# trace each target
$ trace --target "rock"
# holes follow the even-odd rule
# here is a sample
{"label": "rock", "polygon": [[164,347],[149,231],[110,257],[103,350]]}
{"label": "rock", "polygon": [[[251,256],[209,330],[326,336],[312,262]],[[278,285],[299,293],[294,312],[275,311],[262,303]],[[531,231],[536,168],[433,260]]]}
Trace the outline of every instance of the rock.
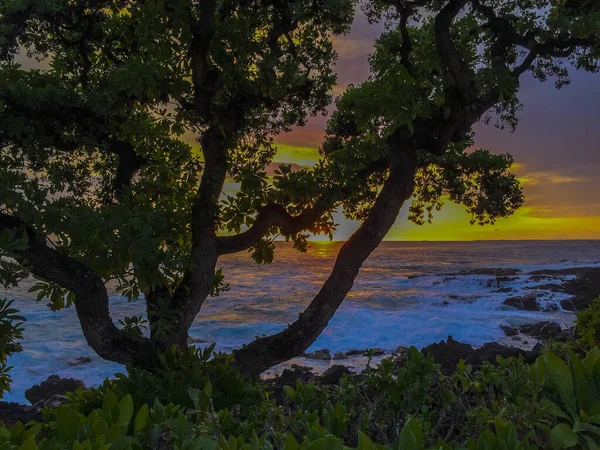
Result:
{"label": "rock", "polygon": [[529,273],[533,276],[551,276],[555,278],[559,276],[575,276],[575,278],[570,280],[565,281],[559,286],[560,291],[572,295],[573,298],[561,301],[561,305],[563,309],[571,311],[580,311],[586,308],[590,304],[593,299],[597,298],[600,292],[600,267],[583,267],[581,268],[575,268],[551,270],[540,270]]}
{"label": "rock", "polygon": [[296,381],[299,381],[304,384],[309,383],[315,379],[315,375],[309,371],[305,371],[299,368],[293,369],[284,369],[280,375],[268,381],[269,388],[273,393],[274,397],[278,404],[283,403],[284,396],[283,389],[284,386],[290,386],[294,388],[296,387]]}
{"label": "rock", "polygon": [[514,276],[522,272],[520,269],[508,268],[477,268],[475,269],[469,269],[460,271],[457,275],[487,275],[491,276],[500,277]]}
{"label": "rock", "polygon": [[304,366],[296,364],[292,364],[291,367],[291,369],[296,370],[294,369],[299,369],[305,372],[309,372],[313,370],[313,367],[308,366]]}
{"label": "rock", "polygon": [[331,385],[338,384],[341,379],[345,374],[350,376],[351,372],[347,367],[340,365],[334,365],[329,368],[319,377],[319,381],[323,384],[327,385]]}
{"label": "rock", "polygon": [[504,332],[506,336],[515,336],[519,334],[519,330],[517,328],[508,326],[503,326],[501,325],[500,327]]}
{"label": "rock", "polygon": [[514,290],[510,287],[504,287],[502,288],[497,289],[491,292],[495,293],[508,293],[513,291]]}
{"label": "rock", "polygon": [[448,295],[448,298],[456,300],[458,299],[458,295],[454,294],[450,294],[452,295]]}
{"label": "rock", "polygon": [[337,352],[335,352],[332,359],[335,360],[339,360],[348,359],[348,358],[343,352],[339,351]]}
{"label": "rock", "polygon": [[537,311],[541,310],[537,302],[537,296],[533,294],[527,294],[529,295],[522,296],[510,297],[506,299],[503,303],[505,305],[514,307],[520,310]]}
{"label": "rock", "polygon": [[449,302],[444,300],[443,302],[442,300],[442,305],[445,306],[449,305],[451,303]]}
{"label": "rock", "polygon": [[561,285],[559,285],[550,283],[548,284],[531,286],[527,286],[523,289],[530,290],[543,290],[555,293],[558,292],[563,292],[564,290]]}
{"label": "rock", "polygon": [[0,422],[2,422],[6,425],[13,426],[19,421],[25,424],[31,421],[43,421],[44,419],[40,411],[40,409],[34,406],[30,406],[9,402],[0,402]]}
{"label": "rock", "polygon": [[54,409],[63,404],[68,403],[69,399],[66,395],[56,394],[46,400],[42,400],[34,405],[40,408],[45,407],[49,408]]}
{"label": "rock", "polygon": [[563,332],[561,327],[558,323],[549,321],[544,321],[539,323],[523,325],[519,328],[520,332],[527,335],[543,341],[555,340],[559,338],[563,337]]}
{"label": "rock", "polygon": [[79,357],[71,361],[70,360],[67,364],[71,367],[84,364],[91,363],[92,361],[92,359],[88,357]]}
{"label": "rock", "polygon": [[441,371],[446,374],[450,374],[454,372],[458,363],[462,360],[471,365],[475,368],[479,368],[485,361],[496,363],[496,358],[498,354],[504,358],[523,356],[526,362],[532,362],[537,356],[539,352],[535,351],[528,352],[514,347],[504,346],[495,342],[486,344],[477,349],[473,349],[470,345],[455,341],[450,335],[447,340],[432,344],[422,349],[422,353],[431,355],[436,362],[441,365]]}
{"label": "rock", "polygon": [[207,343],[208,341],[199,338],[189,337],[188,336],[188,341],[187,339],[188,345],[196,344]]}
{"label": "rock", "polygon": [[361,350],[354,349],[347,351],[345,354],[345,356],[351,356],[362,355],[367,351],[365,350]]}
{"label": "rock", "polygon": [[304,355],[305,357],[309,359],[320,360],[330,360],[332,359],[331,354],[329,349],[321,349],[323,350],[318,350]]}
{"label": "rock", "polygon": [[485,286],[489,288],[493,287],[500,288],[501,284],[507,282],[518,280],[518,277],[497,276],[494,280],[488,280]]}
{"label": "rock", "polygon": [[80,380],[69,378],[61,378],[56,375],[51,375],[43,382],[38,385],[36,385],[25,391],[25,397],[31,404],[35,404],[43,400],[44,401],[49,400],[54,395],[58,394],[63,395],[67,392],[75,391],[78,388],[85,388],[85,384]]}
{"label": "rock", "polygon": [[530,281],[535,282],[539,282],[543,280],[550,280],[557,279],[557,278],[553,276],[543,275],[535,275],[530,277]]}
{"label": "rock", "polygon": [[362,356],[368,356],[369,351],[371,354],[371,356],[380,356],[385,355],[385,351],[383,349],[379,348],[375,348],[371,349],[366,349]]}
{"label": "rock", "polygon": [[399,346],[391,353],[394,355],[399,356],[403,355],[407,352],[408,348],[404,346]]}

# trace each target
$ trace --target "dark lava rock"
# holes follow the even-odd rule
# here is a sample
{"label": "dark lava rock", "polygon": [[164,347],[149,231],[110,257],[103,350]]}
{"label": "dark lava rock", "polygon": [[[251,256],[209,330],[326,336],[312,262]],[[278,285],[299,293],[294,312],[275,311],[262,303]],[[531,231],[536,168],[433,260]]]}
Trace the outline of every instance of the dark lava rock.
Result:
{"label": "dark lava rock", "polygon": [[32,406],[28,406],[10,402],[0,402],[0,422],[11,426],[15,424],[19,421],[25,424],[31,421],[43,421],[44,419],[39,408]]}
{"label": "dark lava rock", "polygon": [[61,405],[68,403],[69,399],[67,396],[58,394],[56,394],[46,400],[42,400],[34,405],[35,406],[40,408],[45,407],[52,409],[54,409]]}
{"label": "dark lava rock", "polygon": [[534,275],[530,277],[530,281],[535,282],[539,282],[543,280],[553,280],[558,278],[554,276],[544,275]]}
{"label": "dark lava rock", "polygon": [[399,346],[391,353],[394,355],[398,356],[403,355],[407,352],[408,348],[404,346]]}
{"label": "dark lava rock", "polygon": [[385,351],[382,349],[378,348],[374,348],[374,349],[365,350],[365,351],[362,356],[368,356],[368,353],[370,350],[371,356],[380,356],[385,355]]}
{"label": "dark lava rock", "polygon": [[549,321],[544,321],[539,323],[523,325],[519,328],[520,332],[540,340],[546,341],[563,337],[563,331],[558,323]]}
{"label": "dark lava rock", "polygon": [[489,288],[493,287],[500,288],[500,287],[502,283],[511,282],[519,279],[517,277],[499,276],[492,280],[488,280],[485,286]]}
{"label": "dark lava rock", "polygon": [[309,359],[320,360],[330,360],[332,359],[331,354],[329,349],[321,349],[323,350],[318,350],[304,355],[305,357]]}
{"label": "dark lava rock", "polygon": [[504,287],[502,288],[497,289],[491,292],[495,293],[508,293],[513,291],[514,290],[510,287]]}
{"label": "dark lava rock", "polygon": [[549,283],[547,284],[542,285],[528,286],[524,287],[524,289],[529,290],[543,290],[556,293],[557,292],[564,292],[564,288],[560,285]]}
{"label": "dark lava rock", "polygon": [[449,302],[444,300],[443,302],[442,300],[442,305],[445,306],[449,305],[451,303]]}
{"label": "dark lava rock", "polygon": [[267,381],[269,388],[273,393],[275,399],[280,405],[283,401],[284,396],[283,391],[283,387],[286,386],[296,387],[296,381],[299,381],[304,384],[309,383],[315,379],[315,375],[309,371],[303,370],[298,367],[291,369],[284,369],[280,375],[272,379]]}
{"label": "dark lava rock", "polygon": [[56,394],[64,395],[65,393],[74,391],[78,388],[85,388],[85,384],[80,380],[68,378],[61,378],[56,375],[51,375],[43,382],[38,385],[36,385],[25,391],[25,397],[31,404],[35,404],[41,401],[46,401]]}
{"label": "dark lava rock", "polygon": [[500,326],[500,327],[504,332],[506,336],[515,336],[519,334],[519,330],[517,328],[508,326]]}
{"label": "dark lava rock", "polygon": [[332,359],[335,360],[349,359],[348,358],[343,352],[337,351],[339,352],[335,352]]}
{"label": "dark lava rock", "polygon": [[590,304],[592,300],[598,297],[600,293],[600,268],[596,267],[585,267],[581,268],[576,268],[549,270],[540,270],[531,272],[531,275],[550,275],[555,277],[560,276],[575,275],[574,279],[563,282],[560,286],[561,291],[574,296],[570,299],[561,301],[561,305],[563,309],[571,311],[580,311],[586,308]]}
{"label": "dark lava rock", "polygon": [[308,366],[304,366],[296,364],[292,364],[291,367],[291,369],[299,369],[305,372],[308,372],[313,370],[313,367]]}
{"label": "dark lava rock", "polygon": [[70,360],[67,364],[71,367],[88,363],[92,363],[92,359],[88,357],[79,357],[71,361]]}
{"label": "dark lava rock", "polygon": [[347,351],[345,354],[345,356],[353,356],[362,355],[367,351],[365,350],[361,350],[354,349]]}
{"label": "dark lava rock", "polygon": [[539,306],[537,302],[537,296],[533,294],[529,294],[525,296],[508,297],[503,303],[505,305],[514,307],[520,310],[536,311],[540,310]]}
{"label": "dark lava rock", "polygon": [[508,268],[478,268],[476,269],[469,269],[458,272],[458,275],[487,275],[499,277],[503,277],[514,276],[522,272],[520,269]]}
{"label": "dark lava rock", "polygon": [[324,372],[318,379],[321,383],[327,385],[331,385],[338,384],[344,374],[348,375],[352,373],[347,367],[340,365],[333,365]]}
{"label": "dark lava rock", "polygon": [[446,374],[450,374],[454,372],[458,363],[462,360],[471,365],[475,368],[479,368],[485,360],[495,364],[497,355],[503,356],[503,358],[523,356],[526,362],[532,362],[539,355],[539,349],[534,349],[529,352],[513,347],[504,346],[495,342],[484,344],[481,348],[475,349],[467,344],[455,341],[450,335],[447,340],[432,344],[422,349],[422,353],[431,355],[436,362],[441,365],[441,371]]}

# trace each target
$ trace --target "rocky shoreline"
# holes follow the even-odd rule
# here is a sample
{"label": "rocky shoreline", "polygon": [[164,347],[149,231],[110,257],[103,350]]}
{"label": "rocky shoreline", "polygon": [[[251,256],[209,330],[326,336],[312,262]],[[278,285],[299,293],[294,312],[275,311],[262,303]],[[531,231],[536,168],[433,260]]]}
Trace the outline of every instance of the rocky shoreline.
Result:
{"label": "rocky shoreline", "polygon": [[[487,269],[471,269],[447,275],[447,281],[459,276],[475,275],[491,277],[486,283],[500,292],[509,292],[511,282],[525,276],[531,285],[526,287],[532,293],[519,297],[508,297],[504,302],[504,307],[530,310],[543,311],[540,300],[547,293],[560,293],[570,295],[568,299],[561,300],[560,305],[563,310],[576,312],[585,309],[591,301],[600,295],[600,267],[582,267],[565,269],[539,270],[525,273],[518,269],[497,268]],[[476,368],[486,361],[494,363],[498,354],[503,357],[522,356],[528,362],[534,361],[547,341],[565,341],[574,337],[574,329],[551,321],[543,321],[517,326],[501,326],[507,338],[501,342],[491,342],[474,349],[471,345],[455,341],[451,336],[444,340],[421,349],[422,353],[429,354],[441,365],[442,373],[451,373],[461,359]],[[293,364],[272,378],[264,380],[276,395],[280,395],[284,385],[294,385],[297,380],[304,382],[317,381],[327,384],[336,384],[345,373],[358,377],[364,377],[360,369],[353,372],[351,368],[365,367],[365,360],[371,360],[374,365],[384,357],[391,357],[400,363],[406,347],[399,347],[393,351],[378,348],[370,349],[354,349],[344,352],[332,352],[326,348],[302,355],[305,361],[320,363],[335,363],[321,370],[306,366]],[[41,409],[45,407],[55,407],[66,400],[65,393],[85,386],[83,381],[51,375],[46,381],[27,390],[25,395],[31,406],[0,401],[0,421],[10,425],[18,421],[42,420]],[[89,358],[77,358],[68,366],[90,363]]]}

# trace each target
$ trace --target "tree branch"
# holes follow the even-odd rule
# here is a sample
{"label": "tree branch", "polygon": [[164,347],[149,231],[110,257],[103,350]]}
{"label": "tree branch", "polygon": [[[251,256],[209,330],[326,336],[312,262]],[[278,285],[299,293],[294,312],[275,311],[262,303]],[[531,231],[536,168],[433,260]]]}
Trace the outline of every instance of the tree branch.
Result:
{"label": "tree branch", "polygon": [[320,334],[327,324],[350,290],[362,264],[370,254],[378,245],[394,223],[401,207],[412,194],[416,167],[416,149],[402,147],[406,142],[398,132],[389,139],[390,146],[395,146],[390,174],[378,196],[376,201],[367,218],[359,228],[341,248],[332,271],[326,282],[299,319],[290,325],[283,331],[272,336],[258,339],[241,349],[235,352],[235,357],[245,374],[255,376],[272,366],[304,352]]}
{"label": "tree branch", "polygon": [[468,0],[450,0],[435,18],[434,25],[435,43],[438,54],[443,65],[454,82],[465,104],[470,104],[474,94],[471,69],[464,62],[454,44],[450,35],[450,28],[453,20],[460,11],[468,2]]}
{"label": "tree branch", "polygon": [[281,228],[284,235],[291,235],[310,228],[324,212],[315,208],[306,211],[299,215],[295,216],[290,215],[284,207],[280,205],[272,203],[261,208],[252,226],[247,230],[235,236],[224,236],[218,238],[218,251],[219,255],[234,253],[245,250],[251,247],[261,240],[268,232],[272,227],[276,226]]}
{"label": "tree branch", "polygon": [[19,263],[26,267],[35,275],[55,283],[62,287],[71,291],[75,296],[75,307],[85,337],[89,345],[103,358],[123,364],[133,362],[148,364],[153,348],[149,339],[145,338],[133,341],[127,338],[114,324],[109,312],[109,301],[106,288],[101,277],[85,264],[45,245],[44,238],[38,237],[33,229],[27,226],[17,217],[0,212],[0,230],[19,230],[28,234],[27,248],[19,253],[16,258]]}

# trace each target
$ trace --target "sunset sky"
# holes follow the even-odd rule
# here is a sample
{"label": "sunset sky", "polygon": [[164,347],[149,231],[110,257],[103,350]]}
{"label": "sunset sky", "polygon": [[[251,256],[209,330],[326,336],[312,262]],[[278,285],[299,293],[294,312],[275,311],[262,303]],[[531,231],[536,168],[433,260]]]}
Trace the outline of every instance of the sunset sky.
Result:
{"label": "sunset sky", "polygon": [[[461,240],[484,239],[600,239],[600,75],[571,70],[571,85],[557,91],[552,80],[541,83],[527,74],[522,77],[519,97],[525,107],[518,115],[520,122],[516,131],[502,130],[483,124],[476,125],[475,148],[486,148],[495,153],[512,153],[516,162],[513,172],[520,178],[525,194],[525,205],[511,218],[498,220],[494,225],[481,226],[469,224],[469,217],[461,206],[447,202],[431,224],[417,226],[407,221],[408,203],[403,209],[394,227],[387,236],[387,240]],[[370,25],[359,11],[349,35],[334,38],[339,57],[337,63],[338,83],[333,92],[340,95],[350,83],[358,84],[369,76],[368,58],[375,40],[383,30],[382,25]],[[319,116],[310,120],[306,126],[276,137],[279,149],[274,163],[291,163],[303,166],[314,164],[318,158],[318,147],[322,141],[327,118]],[[334,239],[343,241],[359,226],[338,214],[336,220],[339,225]],[[17,59],[25,68],[41,66],[21,54]],[[195,136],[189,134],[185,140],[196,146]],[[225,193],[232,193],[234,186],[228,185]],[[319,235],[318,240],[327,239]]]}
{"label": "sunset sky", "polygon": [[[600,75],[574,71],[571,72],[571,85],[557,91],[552,80],[542,83],[527,75],[522,78],[520,98],[525,107],[518,115],[520,122],[515,133],[482,124],[476,126],[475,146],[497,153],[512,153],[516,162],[513,172],[521,179],[526,199],[525,205],[512,217],[487,226],[469,225],[469,218],[462,207],[447,202],[431,224],[416,226],[406,220],[408,213],[407,204],[386,239],[393,240],[460,240],[483,239],[600,239]],[[338,82],[335,92],[340,94],[348,84],[361,82],[370,74],[367,59],[375,39],[383,31],[380,25],[369,25],[362,14],[358,14],[350,34],[336,39],[336,48],[339,54],[337,66]],[[308,165],[316,161],[327,118],[318,117],[310,121],[306,127],[278,137],[277,142],[281,144],[275,161]],[[339,215],[338,220],[339,226],[335,239],[345,240],[358,226]]]}

